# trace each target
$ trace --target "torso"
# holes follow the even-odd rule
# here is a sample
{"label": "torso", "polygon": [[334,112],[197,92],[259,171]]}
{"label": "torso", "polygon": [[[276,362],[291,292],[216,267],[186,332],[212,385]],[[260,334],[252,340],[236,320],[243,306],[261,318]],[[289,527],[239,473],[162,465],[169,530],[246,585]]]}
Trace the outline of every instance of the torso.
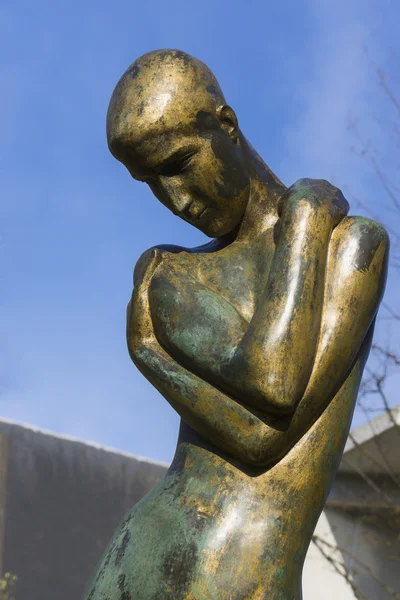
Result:
{"label": "torso", "polygon": [[[354,398],[361,370],[360,365],[356,364],[344,387],[313,427],[279,464],[258,477],[250,476],[215,454],[192,443],[179,441],[175,458],[165,478],[126,515],[103,557],[101,565],[86,600],[204,600],[301,600],[301,572],[307,547],[331,482],[331,474],[335,471],[342,452],[351,418]],[[333,445],[328,424],[333,420],[342,420],[343,426]],[[311,450],[314,455],[313,470],[308,469]]]}
{"label": "torso", "polygon": [[[107,550],[86,600],[241,600],[301,600],[301,570],[306,550],[341,456],[350,424],[359,382],[371,338],[363,342],[363,349],[341,388],[318,419],[278,464],[255,478],[215,452],[200,445],[192,434],[180,436],[175,457],[165,479],[127,514]],[[163,259],[153,276],[149,295],[155,330],[165,348],[181,362],[187,362],[206,373],[208,367],[222,356],[231,336],[232,320],[237,331],[244,333],[253,314],[269,272],[274,250],[273,231],[250,245],[233,244],[215,252],[162,251]],[[331,434],[331,423],[337,423],[335,439]],[[313,455],[313,468],[309,463],[309,456]]]}

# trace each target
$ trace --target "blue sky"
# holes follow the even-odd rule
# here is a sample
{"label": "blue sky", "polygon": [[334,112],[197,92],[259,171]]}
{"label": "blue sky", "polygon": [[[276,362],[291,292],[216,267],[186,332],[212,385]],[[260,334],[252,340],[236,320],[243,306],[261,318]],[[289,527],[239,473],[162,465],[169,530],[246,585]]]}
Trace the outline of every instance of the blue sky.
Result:
{"label": "blue sky", "polygon": [[[131,294],[133,265],[144,249],[162,242],[193,246],[205,241],[203,235],[166,211],[143,184],[136,183],[108,152],[105,136],[105,116],[110,96],[119,77],[134,59],[150,50],[167,47],[183,49],[207,63],[218,78],[227,99],[237,113],[242,130],[277,175],[288,185],[301,177],[327,178],[362,199],[373,213],[394,223],[375,176],[351,148],[356,142],[348,126],[350,116],[357,117],[362,138],[373,141],[389,169],[395,169],[390,136],[380,120],[390,122],[392,110],[378,86],[373,64],[392,69],[393,52],[399,51],[400,4],[387,0],[297,0],[284,2],[228,0],[130,2],[123,0],[72,0],[65,2],[45,0],[5,0],[0,6],[1,89],[0,184],[1,285],[0,360],[0,415],[168,462],[173,457],[179,418],[129,361],[125,340],[125,308]],[[399,286],[393,276],[386,297],[393,303]],[[393,335],[382,320],[377,339]],[[366,214],[353,202],[352,214]],[[393,379],[389,386],[395,403]]]}

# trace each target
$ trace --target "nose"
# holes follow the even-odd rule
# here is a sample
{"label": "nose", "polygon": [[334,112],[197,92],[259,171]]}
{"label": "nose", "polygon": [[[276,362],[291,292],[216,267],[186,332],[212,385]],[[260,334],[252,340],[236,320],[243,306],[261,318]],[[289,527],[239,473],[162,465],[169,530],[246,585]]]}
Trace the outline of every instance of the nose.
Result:
{"label": "nose", "polygon": [[174,214],[179,215],[184,213],[191,203],[191,197],[182,189],[182,185],[178,182],[177,178],[160,176],[155,179],[155,184],[158,188],[166,202],[166,204]]}

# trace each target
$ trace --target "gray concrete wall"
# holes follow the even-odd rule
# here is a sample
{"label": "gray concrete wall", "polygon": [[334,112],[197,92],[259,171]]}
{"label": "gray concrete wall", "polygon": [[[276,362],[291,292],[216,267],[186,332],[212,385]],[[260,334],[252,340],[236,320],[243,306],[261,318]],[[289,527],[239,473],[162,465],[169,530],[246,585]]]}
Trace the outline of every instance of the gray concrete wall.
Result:
{"label": "gray concrete wall", "polygon": [[[3,572],[9,571],[18,575],[17,600],[79,600],[104,549],[125,512],[154,487],[166,471],[166,466],[135,457],[15,424],[0,421],[0,435],[6,436],[8,443],[6,478],[6,490],[2,489],[5,500],[5,518],[3,552]],[[4,453],[0,472],[5,467]]]}

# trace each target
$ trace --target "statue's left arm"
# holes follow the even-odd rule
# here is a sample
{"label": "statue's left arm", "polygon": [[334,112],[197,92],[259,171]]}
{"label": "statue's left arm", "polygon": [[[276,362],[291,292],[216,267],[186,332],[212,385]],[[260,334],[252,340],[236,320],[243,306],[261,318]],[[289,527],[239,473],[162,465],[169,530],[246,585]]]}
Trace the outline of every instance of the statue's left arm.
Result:
{"label": "statue's left arm", "polygon": [[140,269],[130,302],[127,308],[127,341],[130,357],[140,371],[167,400],[187,424],[203,436],[209,443],[214,444],[218,439],[218,446],[225,452],[250,465],[259,466],[265,462],[268,454],[267,450],[268,426],[259,418],[229,396],[176,362],[159,343],[154,332],[148,297],[150,280],[161,259],[161,252],[154,248],[146,260],[146,269]]}

